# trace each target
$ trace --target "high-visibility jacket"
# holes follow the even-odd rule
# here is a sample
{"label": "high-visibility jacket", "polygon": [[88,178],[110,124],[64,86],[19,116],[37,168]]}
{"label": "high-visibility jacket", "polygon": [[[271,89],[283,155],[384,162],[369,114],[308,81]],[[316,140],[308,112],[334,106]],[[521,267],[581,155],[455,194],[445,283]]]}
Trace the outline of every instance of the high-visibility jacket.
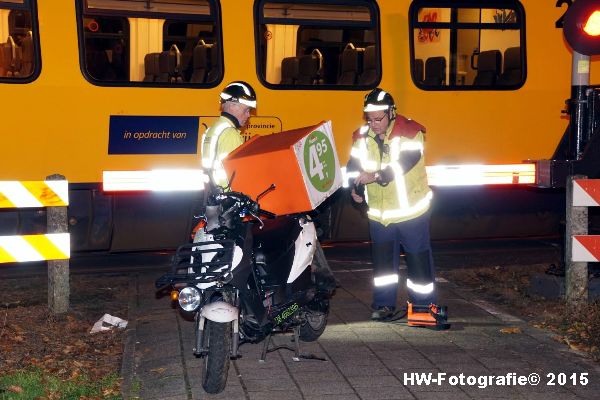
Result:
{"label": "high-visibility jacket", "polygon": [[[369,219],[379,222],[386,226],[390,224],[405,221],[418,217],[428,211],[432,197],[432,192],[428,185],[424,159],[423,154],[425,129],[422,125],[398,115],[394,121],[388,128],[385,135],[382,152],[375,139],[376,135],[368,126],[364,126],[355,133],[351,154],[363,171],[372,172],[391,169],[394,178],[386,185],[375,182],[366,185],[365,200],[369,206],[368,215]],[[406,171],[402,169],[400,161],[404,151],[420,151],[421,156],[413,167]]]}
{"label": "high-visibility jacket", "polygon": [[213,125],[206,131],[202,137],[202,167],[211,174],[214,181],[217,185],[224,187],[228,186],[228,178],[225,170],[222,161],[228,154],[243,143],[243,139],[238,128],[227,116],[221,115]]}

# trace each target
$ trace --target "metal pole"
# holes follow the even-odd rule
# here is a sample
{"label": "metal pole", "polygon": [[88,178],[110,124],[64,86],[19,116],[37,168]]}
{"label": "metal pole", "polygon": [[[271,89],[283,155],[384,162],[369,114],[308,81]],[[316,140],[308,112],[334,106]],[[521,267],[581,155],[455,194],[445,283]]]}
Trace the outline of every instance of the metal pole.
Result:
{"label": "metal pole", "polygon": [[[568,305],[572,306],[588,301],[588,270],[586,262],[572,262],[572,235],[587,234],[588,228],[588,212],[587,207],[573,207],[573,180],[586,178],[582,175],[571,175],[567,177],[566,188],[566,217],[565,240],[565,295]],[[588,129],[586,116],[588,111],[587,96],[586,92],[589,86],[590,57],[573,51],[572,64],[572,80],[570,106],[569,145],[569,156],[571,160],[581,160],[588,137]]]}
{"label": "metal pole", "polygon": [[[48,305],[52,315],[67,313],[69,306],[70,291],[69,280],[69,259],[65,260],[48,260]],[[64,233],[68,232],[67,217],[67,207],[47,207],[47,233]],[[46,177],[46,180],[65,180],[64,176],[56,174]]]}
{"label": "metal pole", "polygon": [[572,160],[580,160],[582,156],[588,138],[587,114],[588,110],[587,97],[587,90],[589,86],[590,78],[590,57],[573,51],[572,66],[572,80],[570,106],[569,108],[570,114],[570,134],[569,153]]}
{"label": "metal pole", "polygon": [[588,207],[573,207],[573,181],[577,179],[585,179],[587,176],[579,175],[575,175],[568,178],[566,192],[567,199],[566,204],[566,223],[565,246],[565,290],[567,305],[572,306],[588,302],[588,266],[587,262],[572,262],[572,239],[573,235],[586,235],[588,232]]}

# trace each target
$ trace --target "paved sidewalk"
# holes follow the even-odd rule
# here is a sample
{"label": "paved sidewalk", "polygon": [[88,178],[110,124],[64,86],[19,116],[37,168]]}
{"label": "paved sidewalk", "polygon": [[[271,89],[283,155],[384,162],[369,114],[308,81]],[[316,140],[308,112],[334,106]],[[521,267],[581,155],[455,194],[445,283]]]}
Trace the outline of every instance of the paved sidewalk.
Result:
{"label": "paved sidewalk", "polygon": [[[440,302],[448,306],[452,330],[439,332],[413,328],[400,324],[370,322],[371,276],[370,265],[353,265],[351,269],[332,261],[332,267],[341,284],[334,297],[327,329],[317,343],[302,343],[301,352],[327,357],[328,361],[303,360],[294,363],[291,351],[283,350],[269,353],[265,363],[258,363],[263,344],[246,344],[241,347],[242,358],[232,362],[225,392],[217,395],[206,394],[201,387],[201,360],[192,355],[193,323],[184,319],[171,307],[169,297],[155,299],[153,282],[162,272],[139,276],[132,280],[132,298],[122,372],[124,397],[131,399],[270,399],[285,400],[292,399],[363,400],[386,399],[541,399],[545,400],[600,399],[600,369],[598,365],[569,350],[566,345],[554,341],[549,333],[528,326],[521,320],[498,310],[448,282],[438,282]],[[290,341],[291,335],[280,335],[274,340],[279,344]],[[503,333],[501,329],[519,327],[522,333]],[[525,381],[523,385],[514,382],[501,386],[501,379],[515,381],[520,378]],[[541,379],[538,385],[526,384],[527,379],[536,379],[534,373]],[[443,378],[443,382],[425,384],[428,378]],[[491,379],[493,383],[482,389],[483,379]]]}

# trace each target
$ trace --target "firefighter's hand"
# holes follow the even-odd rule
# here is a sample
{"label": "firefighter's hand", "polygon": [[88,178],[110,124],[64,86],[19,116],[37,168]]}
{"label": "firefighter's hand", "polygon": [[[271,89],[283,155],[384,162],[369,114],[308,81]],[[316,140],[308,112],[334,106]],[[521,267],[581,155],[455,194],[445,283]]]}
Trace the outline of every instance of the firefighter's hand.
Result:
{"label": "firefighter's hand", "polygon": [[354,188],[352,188],[351,193],[352,199],[357,203],[362,203],[364,200],[364,198],[357,194]]}
{"label": "firefighter's hand", "polygon": [[368,184],[372,183],[376,181],[376,174],[373,172],[364,172],[364,171],[360,173],[360,174],[355,180],[355,185],[364,184]]}

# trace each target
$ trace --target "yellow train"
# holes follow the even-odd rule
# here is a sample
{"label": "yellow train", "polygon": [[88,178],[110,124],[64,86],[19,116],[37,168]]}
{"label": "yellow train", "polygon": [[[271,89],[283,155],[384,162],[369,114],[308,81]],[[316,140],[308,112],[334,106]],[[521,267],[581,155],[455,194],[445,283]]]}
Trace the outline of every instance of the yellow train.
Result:
{"label": "yellow train", "polygon": [[[364,94],[378,85],[393,93],[399,112],[427,126],[426,159],[428,165],[508,165],[514,183],[521,183],[519,172],[510,169],[528,159],[550,158],[569,123],[561,112],[570,93],[571,52],[556,24],[564,14],[568,1],[512,0],[299,0],[0,0],[0,95],[2,106],[0,180],[40,180],[57,172],[70,180],[70,220],[74,250],[133,250],[170,248],[184,241],[189,230],[193,193],[105,193],[102,189],[103,171],[199,168],[199,135],[218,113],[218,92],[227,82],[240,79],[251,83],[258,95],[257,115],[252,117],[246,134],[270,134],[331,119],[337,150],[343,164],[348,158],[352,132],[363,123],[361,108]],[[38,230],[39,213],[0,212],[0,233]],[[592,59],[592,81],[598,81],[597,59]]]}

